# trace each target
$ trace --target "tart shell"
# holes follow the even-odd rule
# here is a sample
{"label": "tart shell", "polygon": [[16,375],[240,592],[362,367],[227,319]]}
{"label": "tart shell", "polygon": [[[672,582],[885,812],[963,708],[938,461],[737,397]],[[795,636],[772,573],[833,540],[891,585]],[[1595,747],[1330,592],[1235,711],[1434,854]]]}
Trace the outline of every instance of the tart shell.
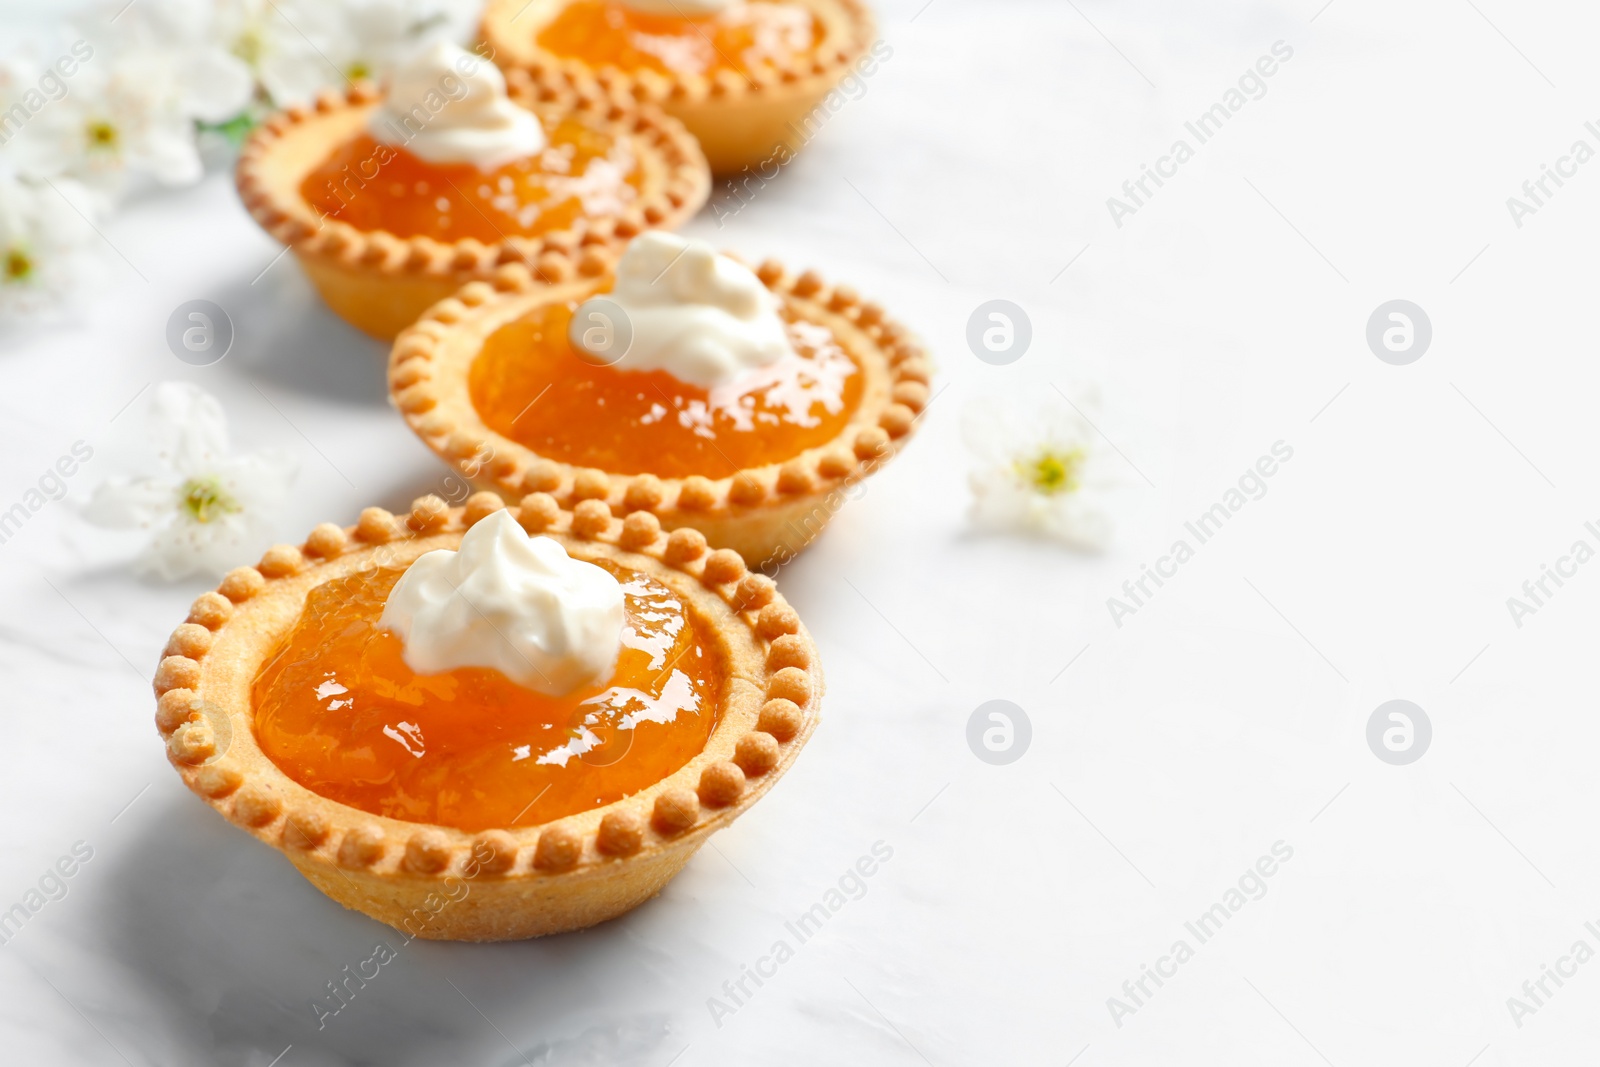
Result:
{"label": "tart shell", "polygon": [[779,463],[746,469],[718,481],[699,476],[672,478],[580,468],[548,458],[486,426],[473,404],[468,386],[471,366],[489,335],[545,303],[582,300],[609,287],[610,277],[582,278],[556,285],[537,285],[526,272],[509,271],[490,284],[474,283],[434,307],[397,338],[389,361],[390,397],[415,433],[441,458],[477,486],[514,500],[529,492],[547,492],[566,508],[593,499],[617,515],[652,514],[666,529],[696,528],[714,545],[735,550],[752,567],[772,573],[810,544],[848,499],[850,490],[896,455],[912,435],[930,397],[931,368],[921,345],[876,305],[863,301],[846,286],[828,287],[811,271],[794,276],[770,260],[755,271],[767,288],[804,320],[825,326],[855,360],[865,378],[862,397],[852,419],[834,440]]}
{"label": "tart shell", "polygon": [[713,832],[728,825],[768,791],[788,768],[816,725],[824,681],[811,638],[767,577],[749,573],[734,552],[709,550],[703,537],[689,530],[668,535],[648,513],[617,521],[595,501],[565,512],[546,494],[531,494],[513,512],[527,531],[556,538],[576,559],[611,559],[668,585],[708,622],[729,670],[719,719],[701,754],[655,785],[614,803],[539,825],[477,832],[383,817],[324,798],[290,778],[262,752],[255,737],[251,686],[298,618],[311,588],[372,567],[404,566],[427,550],[456,547],[468,526],[505,506],[495,494],[478,493],[453,510],[437,497],[423,497],[406,517],[369,507],[354,527],[318,526],[302,546],[274,546],[256,566],[236,569],[194,603],[187,621],[175,630],[156,673],[157,721],[171,761],[186,785],[242,830],[278,849],[325,895],[416,938],[473,941],[512,940],[583,928],[624,913],[658,893]]}
{"label": "tart shell", "polygon": [[271,117],[247,140],[237,164],[236,181],[243,204],[262,228],[292,251],[331,309],[351,324],[380,340],[390,340],[431,305],[475,278],[485,278],[505,263],[524,263],[543,281],[558,282],[600,268],[595,250],[624,243],[646,229],[676,227],[702,207],[709,193],[709,173],[701,150],[680,123],[650,106],[624,106],[591,79],[573,79],[554,72],[541,76],[513,70],[506,73],[509,97],[547,123],[569,114],[632,143],[643,175],[638,200],[618,217],[581,217],[573,227],[533,237],[511,236],[491,245],[469,238],[451,242],[365,230],[321,215],[300,193],[301,182],[339,146],[360,133],[382,97],[374,85],[360,82],[344,92],[325,91],[310,108],[294,107]]}
{"label": "tart shell", "polygon": [[790,0],[810,10],[823,25],[823,43],[814,56],[787,68],[742,75],[726,70],[711,78],[694,75],[664,75],[655,71],[624,71],[611,65],[592,70],[580,61],[550,53],[536,43],[537,33],[564,8],[567,0],[490,0],[482,19],[482,35],[502,67],[519,66],[537,73],[560,71],[572,76],[589,75],[641,102],[653,103],[681,122],[697,138],[713,171],[726,176],[776,159],[780,164],[804,147],[810,136],[805,119],[861,58],[874,39],[875,29],[870,11],[858,0]]}

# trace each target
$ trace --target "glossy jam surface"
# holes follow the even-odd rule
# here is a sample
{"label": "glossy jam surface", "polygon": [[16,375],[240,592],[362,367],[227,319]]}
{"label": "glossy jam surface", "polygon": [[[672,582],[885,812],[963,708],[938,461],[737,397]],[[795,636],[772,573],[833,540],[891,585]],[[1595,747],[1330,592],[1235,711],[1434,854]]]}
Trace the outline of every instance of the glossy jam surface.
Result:
{"label": "glossy jam surface", "polygon": [[552,698],[518,686],[497,671],[473,668],[420,676],[405,666],[400,639],[378,626],[385,599],[402,571],[388,568],[334,580],[314,588],[296,628],[255,680],[253,696],[257,737],[265,754],[290,777],[318,794],[374,814],[452,826],[466,831],[533,825],[607,804],[658,782],[699,754],[715,725],[725,671],[717,647],[674,592],[646,576],[606,564],[624,586],[626,622],[616,673],[608,683]]}
{"label": "glossy jam surface", "polygon": [[814,55],[823,35],[821,22],[805,7],[796,3],[770,2],[737,3],[714,16],[695,17],[637,13],[617,0],[574,0],[538,32],[537,42],[544,50],[559,56],[577,59],[592,67],[611,65],[626,71],[646,69],[665,74],[713,75],[724,69],[743,74],[760,67],[786,66]]}
{"label": "glossy jam surface", "polygon": [[631,146],[570,118],[547,130],[549,145],[544,151],[485,173],[470,163],[440,164],[423,160],[403,149],[380,144],[365,132],[342,146],[303,180],[300,193],[313,209],[365,231],[385,230],[400,237],[427,236],[447,243],[467,237],[491,244],[510,236],[536,236],[570,227],[581,216],[617,216],[636,199],[641,177]]}
{"label": "glossy jam surface", "polygon": [[863,385],[860,369],[826,329],[784,313],[794,354],[747,374],[728,385],[706,389],[686,383],[663,371],[626,371],[589,363],[571,348],[567,331],[576,305],[550,304],[490,335],[470,370],[469,385],[472,401],[486,425],[546,458],[620,474],[648,473],[677,478],[697,474],[718,480],[745,468],[781,462],[835,438],[848,423],[860,401]]}

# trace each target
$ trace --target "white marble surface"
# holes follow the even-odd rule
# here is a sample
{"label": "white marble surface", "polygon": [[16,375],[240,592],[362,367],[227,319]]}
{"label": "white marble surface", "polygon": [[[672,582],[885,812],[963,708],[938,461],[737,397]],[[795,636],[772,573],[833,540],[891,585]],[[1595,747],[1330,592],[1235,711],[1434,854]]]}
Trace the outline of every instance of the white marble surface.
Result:
{"label": "white marble surface", "polygon": [[[0,354],[0,505],[10,505],[79,438],[96,458],[0,552],[0,675],[5,679],[0,909],[21,899],[78,840],[94,855],[0,952],[0,1042],[6,1062],[199,1065],[988,1064],[1556,1065],[1592,1061],[1600,1044],[1600,963],[1585,964],[1518,1026],[1506,1003],[1600,924],[1593,650],[1600,568],[1585,567],[1518,629],[1504,603],[1597,519],[1594,306],[1600,163],[1583,168],[1519,229],[1504,202],[1596,119],[1595,13],[1581,4],[1347,0],[1236,4],[879,0],[893,57],[786,174],[722,227],[703,216],[694,232],[848,279],[922,332],[941,361],[941,392],[921,437],[780,580],[821,644],[830,681],[823,725],[788,779],[646,908],[582,935],[490,947],[413,944],[320,1032],[308,1002],[392,932],[323,899],[278,856],[227,826],[181,788],[152,729],[148,678],[165,637],[201,584],[153,585],[125,575],[132,544],[85,529],[74,508],[122,456],[132,423],[112,417],[151,380],[189,378],[224,397],[243,446],[294,449],[304,469],[276,536],[435,488],[442,471],[384,404],[379,349],[325,313],[290,260],[257,277],[277,251],[240,211],[226,179],[136,204],[105,233],[148,282],[115,259],[96,307],[82,324],[4,341]],[[966,532],[959,411],[982,392],[1038,391],[1080,376],[1104,382],[1107,433],[1130,461],[1114,548],[1097,559]],[[1295,53],[1253,100],[1120,230],[1104,203],[1280,39]],[[1115,626],[1105,603],[1280,439],[1295,458],[1136,615]],[[708,1004],[880,840],[894,856],[733,1015],[716,1021]],[[236,351],[210,369],[178,364],[161,338],[169,311],[195,296],[226,306],[239,330]],[[1036,330],[1029,355],[1007,368],[980,364],[963,342],[967,315],[994,296],[1025,306]],[[1362,336],[1374,307],[1399,296],[1424,306],[1436,329],[1431,351],[1407,368],[1379,363]],[[1020,703],[1034,724],[1031,749],[1008,767],[981,764],[964,741],[968,714],[994,697]],[[1373,708],[1401,696],[1428,710],[1433,747],[1410,767],[1380,763],[1363,738]],[[1185,930],[1281,840],[1294,854],[1206,945]],[[1118,1026],[1106,1002],[1182,937],[1196,954]]]}

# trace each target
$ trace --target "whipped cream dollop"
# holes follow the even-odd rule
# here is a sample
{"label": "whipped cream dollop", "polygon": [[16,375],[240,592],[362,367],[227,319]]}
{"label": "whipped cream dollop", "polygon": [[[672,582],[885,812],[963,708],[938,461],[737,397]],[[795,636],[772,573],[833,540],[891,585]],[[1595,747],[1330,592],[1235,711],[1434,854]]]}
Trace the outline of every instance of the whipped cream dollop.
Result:
{"label": "whipped cream dollop", "polygon": [[[619,260],[613,290],[579,305],[568,332],[572,345],[622,370],[663,370],[682,381],[708,389],[731,382],[750,370],[768,365],[793,352],[777,300],[750,269],[704,244],[661,231],[647,231],[634,239]],[[619,360],[614,349],[622,335],[631,336]],[[612,322],[620,311],[623,323]]]}
{"label": "whipped cream dollop", "polygon": [[419,52],[394,72],[385,99],[369,119],[368,132],[381,143],[402,148],[431,163],[468,163],[489,172],[511,161],[542,152],[548,141],[537,116],[508,99],[505,79],[494,63],[443,40]]}
{"label": "whipped cream dollop", "polygon": [[622,6],[645,14],[666,15],[676,15],[682,17],[693,17],[714,15],[733,6],[735,0],[621,0]]}
{"label": "whipped cream dollop", "polygon": [[463,536],[459,551],[440,549],[423,554],[411,564],[390,592],[379,624],[401,637],[405,662],[417,673],[429,674],[467,667],[493,668],[521,685],[548,695],[563,695],[585,684],[604,683],[614,671],[624,626],[624,596],[618,579],[598,566],[571,558],[558,542],[548,537],[530,537],[505,509],[480,520]]}

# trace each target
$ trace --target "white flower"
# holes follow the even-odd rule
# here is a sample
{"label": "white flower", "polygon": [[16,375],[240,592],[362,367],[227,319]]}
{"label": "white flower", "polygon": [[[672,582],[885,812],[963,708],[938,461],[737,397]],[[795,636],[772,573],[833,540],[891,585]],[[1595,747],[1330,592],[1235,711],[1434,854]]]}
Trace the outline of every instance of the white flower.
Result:
{"label": "white flower", "polygon": [[337,8],[340,20],[330,43],[329,58],[340,67],[341,73],[353,79],[385,79],[398,64],[425,45],[441,39],[463,44],[460,12],[466,5],[435,0],[348,0]]}
{"label": "white flower", "polygon": [[196,144],[195,121],[221,121],[240,113],[254,90],[250,74],[241,63],[217,49],[175,42],[146,41],[152,34],[132,28],[116,44],[102,44],[70,80],[65,95],[35,113],[15,142],[18,170],[25,175],[53,178],[64,175],[81,180],[114,197],[122,191],[130,175],[143,175],[165,184],[186,184],[200,179],[202,167]]}
{"label": "white flower", "polygon": [[208,41],[241,61],[251,71],[266,98],[279,106],[308,101],[321,87],[339,79],[338,74],[319,53],[318,38],[325,38],[323,27],[330,17],[331,4],[296,3],[291,0],[213,0],[204,32]]}
{"label": "white flower", "polygon": [[159,470],[141,479],[111,479],[98,486],[84,513],[89,522],[106,527],[150,529],[154,535],[135,568],[171,580],[202,570],[220,574],[259,553],[269,538],[268,513],[286,494],[298,466],[293,460],[276,450],[238,456],[229,456],[226,418],[219,400],[196,386],[180,382],[159,383],[153,390],[151,426]]}
{"label": "white flower", "polygon": [[102,0],[109,17],[116,16],[113,35],[114,53],[144,61],[165,60],[172,68],[166,77],[183,110],[203,123],[220,123],[236,116],[250,103],[254,93],[254,77],[251,69],[216,32],[217,24],[244,5],[238,0],[141,0],[134,6],[123,0]]}
{"label": "white flower", "polygon": [[93,249],[94,234],[88,223],[63,197],[70,196],[87,203],[87,193],[67,179],[57,180],[55,188],[0,175],[0,319],[34,315],[59,307],[87,288],[86,282],[97,261]]}
{"label": "white flower", "polygon": [[1059,398],[1027,401],[1026,407],[987,398],[969,404],[963,416],[963,436],[978,462],[969,477],[974,498],[971,514],[977,528],[1000,532],[1021,532],[1057,539],[1075,548],[1097,552],[1108,543],[1112,529],[1104,494],[1118,481],[1098,446],[1100,437],[1084,412],[1093,411],[1094,399],[1087,394],[1070,404]]}
{"label": "white flower", "polygon": [[342,88],[348,81],[385,78],[401,60],[425,44],[444,38],[462,44],[474,30],[479,3],[474,0],[237,0],[213,1],[207,32],[209,41],[242,60],[254,73],[268,99],[279,107],[308,101],[326,87]]}

